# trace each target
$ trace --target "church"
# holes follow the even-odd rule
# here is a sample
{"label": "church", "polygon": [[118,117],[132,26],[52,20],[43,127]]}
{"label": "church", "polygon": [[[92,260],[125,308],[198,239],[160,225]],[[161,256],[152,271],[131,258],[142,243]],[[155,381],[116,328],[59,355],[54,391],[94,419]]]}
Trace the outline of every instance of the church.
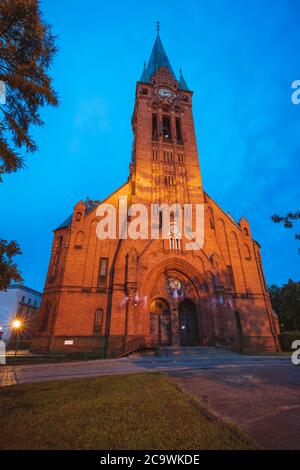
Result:
{"label": "church", "polygon": [[[51,256],[31,351],[72,353],[83,352],[99,353],[103,357],[117,357],[139,349],[175,348],[199,346],[217,346],[239,352],[276,351],[280,349],[278,319],[272,308],[264,275],[259,243],[252,237],[251,228],[245,216],[238,223],[206,193],[202,183],[193,118],[193,94],[182,74],[177,78],[166,53],[158,30],[149,62],[145,65],[140,79],[136,84],[134,109],[132,117],[133,142],[129,176],[126,182],[104,200],[86,200],[77,202],[71,215],[55,229]],[[97,235],[98,216],[97,208],[104,203],[119,209],[119,198],[126,198],[129,204],[143,204],[147,207],[164,204],[201,204],[204,209],[204,242],[200,250],[187,250],[183,235],[172,229],[169,239],[132,239],[128,238],[100,239]],[[163,223],[160,219],[159,230]]]}

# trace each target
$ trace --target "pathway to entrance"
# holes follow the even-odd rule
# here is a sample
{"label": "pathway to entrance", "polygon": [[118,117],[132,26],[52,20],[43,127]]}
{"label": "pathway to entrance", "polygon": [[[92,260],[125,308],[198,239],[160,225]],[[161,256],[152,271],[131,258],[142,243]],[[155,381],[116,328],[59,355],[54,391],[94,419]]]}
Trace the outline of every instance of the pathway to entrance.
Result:
{"label": "pathway to entrance", "polygon": [[269,356],[252,356],[240,355],[212,348],[197,348],[166,349],[162,355],[135,355],[121,359],[37,365],[0,366],[0,385],[3,386],[29,382],[35,382],[107,375],[159,371],[167,373],[170,378],[207,402],[211,408],[221,416],[233,420],[251,436],[255,439],[260,447],[267,449],[300,449],[300,367],[293,366],[289,357]]}
{"label": "pathway to entrance", "polygon": [[198,396],[216,413],[221,417],[233,421],[257,442],[258,446],[262,449],[300,449],[300,366],[293,366],[290,362],[270,360],[261,357],[257,359],[231,363],[226,362],[221,366],[202,368],[197,370],[181,371],[169,371],[168,375],[189,392]]}
{"label": "pathway to entrance", "polygon": [[0,386],[10,385],[22,383],[77,378],[89,377],[105,375],[134,373],[157,371],[169,371],[180,370],[185,371],[202,368],[221,367],[224,363],[232,364],[251,360],[245,357],[236,354],[222,350],[213,348],[199,348],[179,348],[175,350],[172,348],[165,348],[163,352],[159,355],[151,354],[134,354],[126,358],[102,360],[79,361],[60,363],[24,365],[9,365],[0,367]]}

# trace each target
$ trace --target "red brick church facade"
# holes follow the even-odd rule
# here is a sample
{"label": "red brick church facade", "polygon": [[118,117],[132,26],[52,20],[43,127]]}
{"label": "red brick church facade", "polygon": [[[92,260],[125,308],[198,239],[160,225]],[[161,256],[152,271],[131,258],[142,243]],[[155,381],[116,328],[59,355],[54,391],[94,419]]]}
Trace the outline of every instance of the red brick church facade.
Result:
{"label": "red brick church facade", "polygon": [[264,276],[259,244],[252,238],[250,226],[244,216],[238,223],[219,207],[203,188],[199,164],[192,110],[192,95],[182,75],[177,81],[158,33],[149,62],[136,86],[136,96],[132,123],[134,138],[129,180],[103,201],[118,208],[119,196],[127,196],[128,204],[142,203],[150,207],[151,203],[205,204],[204,245],[201,250],[186,251],[184,241],[173,236],[168,240],[134,240],[130,239],[100,240],[96,234],[98,219],[96,212],[100,201],[85,200],[77,203],[71,216],[55,230],[51,257],[32,349],[36,351],[70,352],[81,351],[121,350],[135,340],[143,347],[208,345],[220,345],[238,351],[279,350],[279,328],[277,318],[272,309]]}

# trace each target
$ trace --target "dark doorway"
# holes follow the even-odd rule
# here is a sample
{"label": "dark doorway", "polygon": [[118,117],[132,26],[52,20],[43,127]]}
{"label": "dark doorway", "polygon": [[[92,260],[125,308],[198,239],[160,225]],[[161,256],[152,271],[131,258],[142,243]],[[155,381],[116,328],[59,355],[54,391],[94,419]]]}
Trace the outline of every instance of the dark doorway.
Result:
{"label": "dark doorway", "polygon": [[158,346],[171,346],[171,330],[170,309],[169,304],[163,299],[156,299],[151,303],[150,310],[150,332],[152,339],[153,345]]}
{"label": "dark doorway", "polygon": [[199,345],[199,333],[197,312],[195,304],[192,300],[186,299],[180,303],[179,308],[179,320],[180,336],[180,340],[181,346],[195,346]]}

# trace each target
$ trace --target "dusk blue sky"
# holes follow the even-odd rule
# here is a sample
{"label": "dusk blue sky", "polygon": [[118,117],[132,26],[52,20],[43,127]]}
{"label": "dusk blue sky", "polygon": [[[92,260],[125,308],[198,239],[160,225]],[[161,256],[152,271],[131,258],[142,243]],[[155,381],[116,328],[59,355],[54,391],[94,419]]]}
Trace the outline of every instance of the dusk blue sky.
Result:
{"label": "dusk blue sky", "polygon": [[262,254],[267,282],[282,284],[290,278],[300,280],[300,260],[293,232],[271,222],[270,215],[299,209],[300,141],[300,106],[291,104],[291,83],[300,77],[300,0],[223,0],[122,1],[104,2],[97,0],[43,0],[41,4],[46,20],[52,24],[54,33],[58,36],[58,53],[50,70],[62,105],[56,109],[45,109],[42,113],[45,123],[44,128],[33,128],[32,132],[39,146],[38,152],[27,159],[27,167],[18,173],[6,176],[0,187],[0,202],[1,238],[16,239],[22,247],[23,255],[16,258],[27,286],[43,290],[52,242],[52,231],[71,213],[76,202],[84,198],[102,199],[126,181],[131,154],[132,134],[130,121],[133,109],[136,83],[140,76],[144,60],[148,60],[156,36],[155,21],[161,21],[161,38],[174,70],[178,72],[181,66],[189,87],[194,91],[193,104],[195,123],[204,188],[222,208],[238,220],[243,215],[249,220],[254,238],[262,245]]}

